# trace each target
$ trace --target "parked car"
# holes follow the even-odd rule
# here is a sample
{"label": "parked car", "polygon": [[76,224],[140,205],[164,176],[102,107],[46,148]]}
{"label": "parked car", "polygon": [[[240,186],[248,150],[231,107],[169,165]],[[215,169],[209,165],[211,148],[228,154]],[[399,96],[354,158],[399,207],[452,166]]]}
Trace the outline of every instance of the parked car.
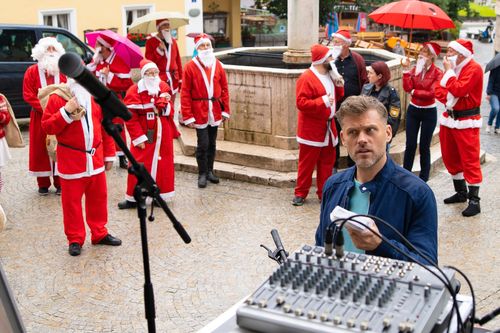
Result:
{"label": "parked car", "polygon": [[31,50],[37,43],[39,39],[51,36],[56,38],[63,46],[67,52],[74,52],[80,55],[85,63],[91,62],[93,54],[91,49],[68,30],[49,26],[4,24],[0,23],[0,93],[5,94],[13,108],[15,114],[17,118],[29,118],[30,106],[24,102],[22,91],[24,74],[28,67],[35,63],[31,56]]}

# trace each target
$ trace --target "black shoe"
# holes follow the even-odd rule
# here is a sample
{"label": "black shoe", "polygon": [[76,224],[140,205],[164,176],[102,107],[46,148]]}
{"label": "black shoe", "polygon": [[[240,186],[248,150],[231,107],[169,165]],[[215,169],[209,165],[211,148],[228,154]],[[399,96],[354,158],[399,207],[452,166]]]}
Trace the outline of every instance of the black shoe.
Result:
{"label": "black shoe", "polygon": [[131,201],[125,200],[123,201],[118,203],[118,208],[122,210],[125,209],[130,209],[135,208],[137,207],[137,203]]}
{"label": "black shoe", "polygon": [[481,212],[479,200],[475,200],[471,199],[470,198],[468,206],[463,212],[462,210],[462,215],[465,217],[471,217],[476,215],[480,213]]}
{"label": "black shoe", "polygon": [[96,245],[105,245],[116,246],[120,246],[122,243],[123,242],[119,239],[115,237],[110,234],[107,234],[105,237],[98,242],[93,244]]}
{"label": "black shoe", "polygon": [[464,179],[455,179],[453,180],[454,188],[456,193],[450,197],[443,200],[445,204],[459,203],[466,202],[468,193],[467,191],[467,187],[466,183]]}
{"label": "black shoe", "polygon": [[40,187],[38,190],[38,194],[41,196],[45,196],[48,195],[49,191],[48,188],[44,187]]}
{"label": "black shoe", "polygon": [[207,175],[208,182],[209,180],[211,183],[218,184],[220,181],[218,177],[214,175],[215,174],[211,171],[209,171]]}
{"label": "black shoe", "polygon": [[61,188],[56,188],[56,190],[55,194],[59,196],[61,196]]}
{"label": "black shoe", "polygon": [[201,188],[205,188],[207,185],[207,176],[204,174],[200,174],[198,177],[198,187]]}
{"label": "black shoe", "polygon": [[126,156],[122,155],[120,156],[119,157],[119,167],[123,169],[128,169],[128,162]]}
{"label": "black shoe", "polygon": [[295,196],[292,201],[292,205],[297,206],[302,206],[304,204],[305,200],[304,198],[297,196]]}
{"label": "black shoe", "polygon": [[77,256],[81,254],[81,248],[80,244],[75,242],[70,244],[69,247],[68,251],[71,256]]}

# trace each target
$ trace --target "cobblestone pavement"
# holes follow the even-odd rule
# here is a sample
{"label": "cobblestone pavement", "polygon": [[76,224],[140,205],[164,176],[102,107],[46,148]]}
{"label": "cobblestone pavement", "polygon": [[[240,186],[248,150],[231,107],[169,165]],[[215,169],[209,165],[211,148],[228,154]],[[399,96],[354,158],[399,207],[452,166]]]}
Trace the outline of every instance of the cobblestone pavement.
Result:
{"label": "cobblestone pavement", "polygon": [[[8,216],[8,226],[0,235],[0,259],[12,288],[28,332],[147,332],[143,301],[143,272],[139,225],[135,210],[118,211],[116,203],[124,198],[126,171],[115,168],[108,174],[110,231],[124,241],[122,247],[107,247],[85,244],[81,257],[69,257],[63,231],[60,198],[51,193],[48,197],[39,197],[35,192],[35,180],[27,175],[28,148],[12,150],[13,159],[3,172],[6,182],[0,201]],[[313,243],[319,214],[319,202],[311,197],[303,207],[291,207],[292,190],[224,180],[203,190],[196,188],[196,175],[179,172],[176,176],[176,197],[170,207],[192,237],[192,244],[184,245],[163,213],[155,209],[156,221],[148,224],[151,269],[156,303],[157,327],[159,332],[194,332],[202,327],[257,287],[276,266],[267,256],[260,244],[272,245],[270,231],[273,227],[279,230],[286,248],[291,251],[303,243]],[[459,214],[465,205],[442,205],[442,199],[452,193],[451,179],[444,169],[428,182],[437,195],[439,215],[439,265],[454,265],[464,271],[472,281],[476,294],[478,315],[483,315],[500,304],[499,226],[497,202],[500,174],[497,160],[500,156],[500,136],[482,135],[482,146],[488,153],[487,162],[483,167],[485,178],[481,191],[482,214],[466,219]],[[492,53],[492,45],[476,44],[478,59],[483,65]],[[500,323],[498,319],[486,327],[498,328]],[[487,106],[481,111],[487,116]]]}

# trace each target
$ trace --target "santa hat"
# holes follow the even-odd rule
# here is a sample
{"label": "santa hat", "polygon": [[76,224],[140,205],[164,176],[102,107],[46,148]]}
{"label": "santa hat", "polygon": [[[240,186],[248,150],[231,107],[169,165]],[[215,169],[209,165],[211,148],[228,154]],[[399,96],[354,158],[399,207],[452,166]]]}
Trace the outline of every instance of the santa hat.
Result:
{"label": "santa hat", "polygon": [[312,65],[318,65],[324,63],[327,58],[331,55],[331,50],[327,47],[323,45],[319,44],[316,44],[311,47]]}
{"label": "santa hat", "polygon": [[156,26],[157,30],[159,29],[161,25],[165,23],[169,23],[169,19],[158,19],[160,20],[156,20]]}
{"label": "santa hat", "polygon": [[144,77],[146,71],[150,69],[154,69],[158,70],[158,68],[156,64],[150,60],[146,59],[142,59],[140,63],[140,69],[141,77]]}
{"label": "santa hat", "polygon": [[63,45],[59,42],[57,40],[55,37],[44,37],[39,40],[37,44],[33,47],[31,56],[34,60],[39,61],[40,61],[47,52],[47,49],[51,46],[52,46],[56,49],[56,53],[60,56],[64,54],[65,52]]}
{"label": "santa hat", "polygon": [[349,31],[345,30],[338,30],[337,32],[332,34],[332,38],[337,38],[341,39],[346,42],[350,44],[352,43],[351,35],[350,35]]}
{"label": "santa hat", "polygon": [[100,33],[96,39],[96,42],[109,49],[113,49],[112,48],[115,43],[115,40],[108,36],[101,34]]}
{"label": "santa hat", "polygon": [[465,57],[467,58],[473,55],[473,45],[471,41],[470,40],[460,39],[455,40],[457,41],[453,41],[448,44],[448,47],[451,48],[461,54]]}
{"label": "santa hat", "polygon": [[423,44],[423,45],[428,48],[428,49],[436,58],[441,52],[441,48],[438,43],[432,42],[427,42]]}
{"label": "santa hat", "polygon": [[202,33],[200,34],[194,38],[195,45],[195,49],[199,49],[197,48],[202,44],[207,43],[207,42],[211,44],[211,41],[208,35],[204,33]]}

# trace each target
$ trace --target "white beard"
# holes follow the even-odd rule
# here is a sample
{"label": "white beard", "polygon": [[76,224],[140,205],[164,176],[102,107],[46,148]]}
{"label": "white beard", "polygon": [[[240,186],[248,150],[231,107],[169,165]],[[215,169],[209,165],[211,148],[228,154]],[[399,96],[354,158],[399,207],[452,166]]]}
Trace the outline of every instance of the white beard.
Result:
{"label": "white beard", "polygon": [[54,76],[59,75],[59,69],[58,64],[59,56],[55,54],[45,54],[42,59],[38,62],[39,67],[44,71],[51,76]]}
{"label": "white beard", "polygon": [[157,76],[155,77],[145,77],[142,79],[144,83],[144,85],[147,90],[149,95],[154,96],[158,95],[158,94],[160,90],[160,85],[161,79]]}
{"label": "white beard", "polygon": [[171,44],[172,44],[172,39],[171,32],[169,31],[163,30],[161,31],[163,38],[164,38],[166,43]]}
{"label": "white beard", "polygon": [[68,79],[67,85],[72,93],[76,98],[79,104],[85,108],[85,110],[90,110],[91,106],[90,104],[91,98],[91,96],[89,92],[74,80],[72,79]]}
{"label": "white beard", "polygon": [[422,71],[424,68],[426,61],[426,59],[422,58],[418,58],[416,65],[415,72],[416,75],[419,75]]}
{"label": "white beard", "polygon": [[98,64],[103,61],[103,58],[101,52],[101,48],[99,47],[95,49],[95,53],[93,57],[93,60],[94,64]]}
{"label": "white beard", "polygon": [[334,46],[332,50],[332,54],[331,54],[333,59],[336,60],[341,53],[342,51],[342,46]]}
{"label": "white beard", "polygon": [[214,63],[215,61],[215,57],[212,49],[208,50],[198,51],[198,57],[203,64],[207,67],[211,67]]}
{"label": "white beard", "polygon": [[339,73],[334,62],[335,61],[330,61],[329,65],[330,63],[331,70],[328,71],[329,76],[331,77],[334,82],[342,78],[341,74]]}

